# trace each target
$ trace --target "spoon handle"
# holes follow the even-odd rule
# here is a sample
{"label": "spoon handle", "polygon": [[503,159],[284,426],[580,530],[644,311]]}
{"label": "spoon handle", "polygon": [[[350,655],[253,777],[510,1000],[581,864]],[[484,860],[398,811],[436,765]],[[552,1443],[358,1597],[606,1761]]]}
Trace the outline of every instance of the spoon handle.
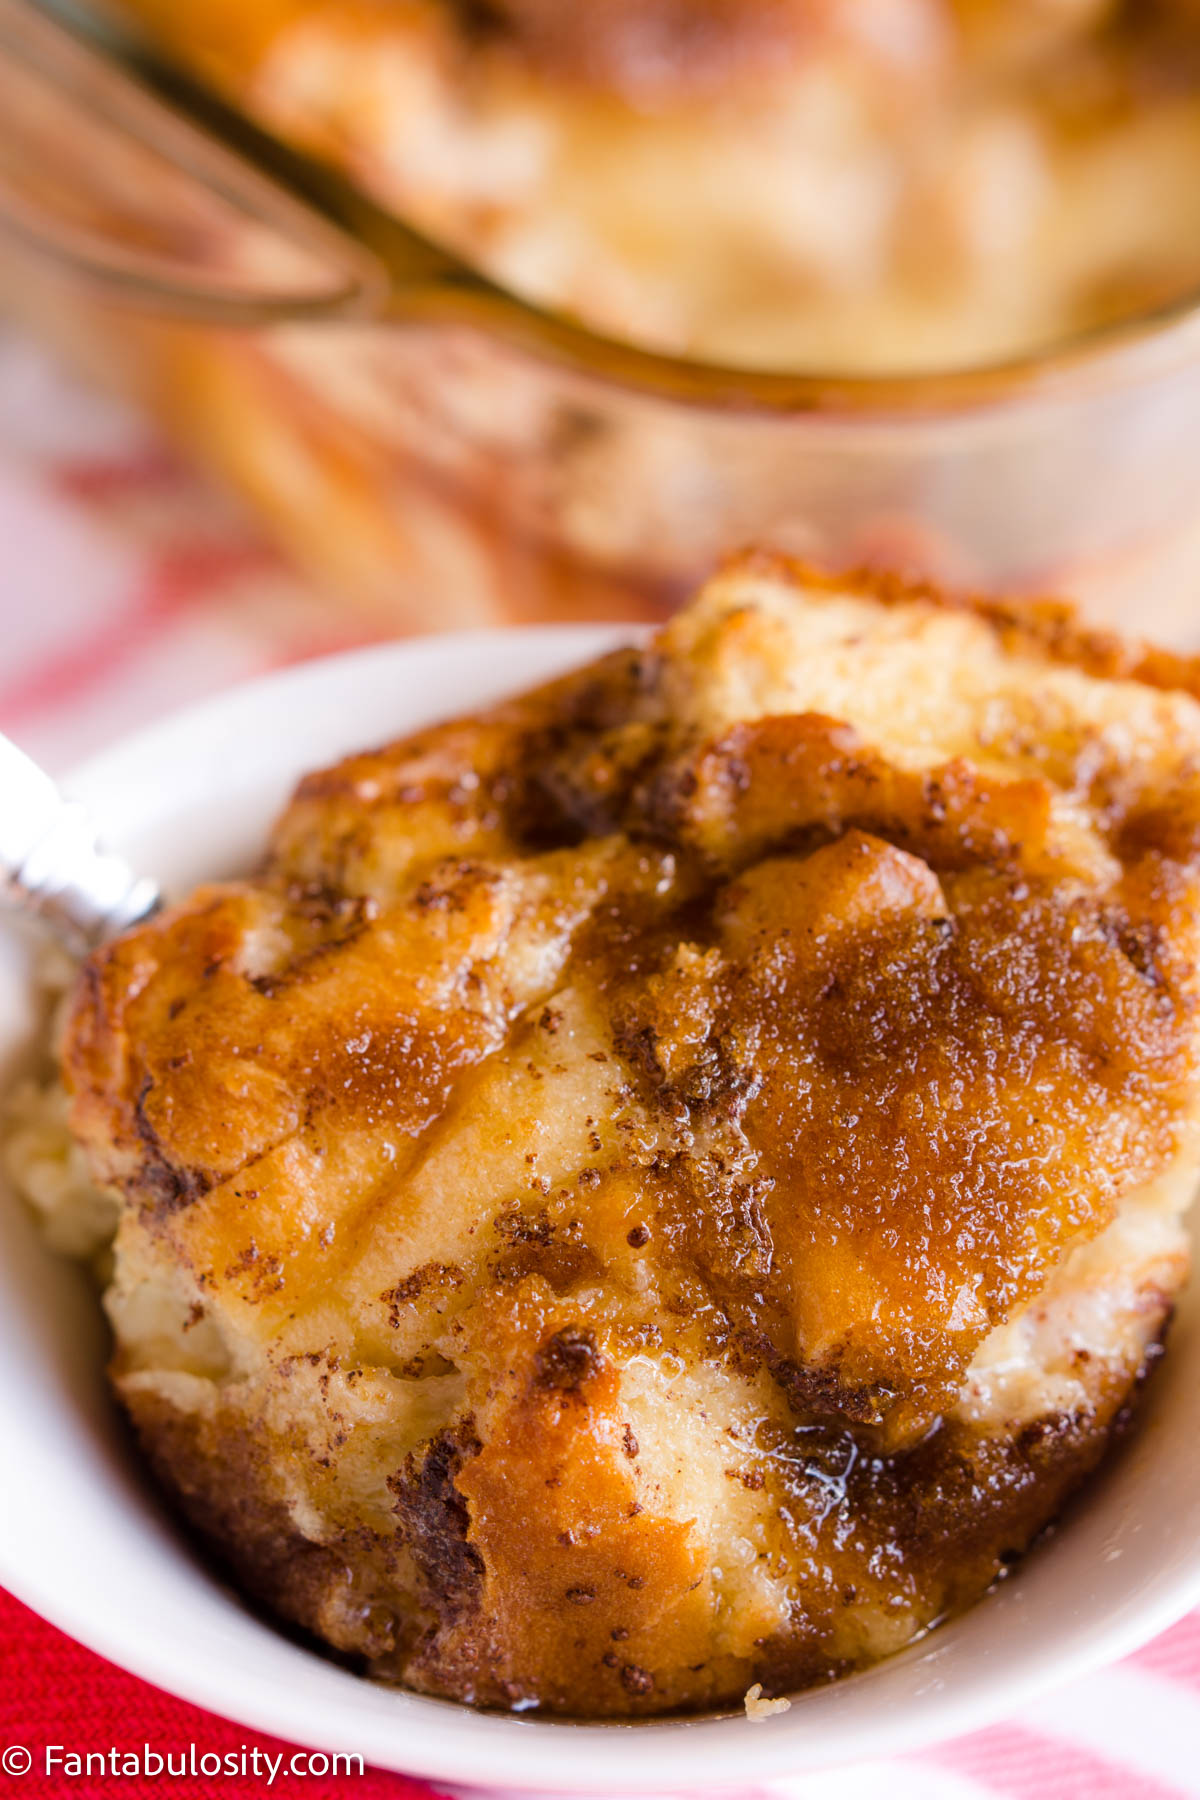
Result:
{"label": "spoon handle", "polygon": [[85,952],[155,911],[162,897],[151,879],[138,876],[122,858],[101,848],[84,807],[65,800],[53,781],[10,740],[0,734],[0,903],[17,912],[41,917],[73,953]]}

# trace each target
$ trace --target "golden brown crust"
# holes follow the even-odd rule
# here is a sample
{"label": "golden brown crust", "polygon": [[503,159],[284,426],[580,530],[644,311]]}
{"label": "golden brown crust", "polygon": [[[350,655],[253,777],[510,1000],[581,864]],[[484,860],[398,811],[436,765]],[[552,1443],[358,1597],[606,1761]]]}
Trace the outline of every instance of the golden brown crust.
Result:
{"label": "golden brown crust", "polygon": [[1200,657],[1085,624],[1070,601],[1060,598],[1007,598],[981,593],[951,590],[927,580],[866,565],[834,573],[772,548],[749,548],[729,555],[722,567],[730,574],[760,575],[803,587],[806,591],[834,595],[851,591],[868,596],[889,607],[918,604],[986,619],[1005,653],[1036,653],[1105,680],[1133,682],[1200,698]]}
{"label": "golden brown crust", "polygon": [[[608,89],[637,104],[702,94],[719,94],[749,78],[768,79],[793,67],[811,45],[842,35],[857,41],[864,56],[872,52],[872,33],[864,12],[897,12],[887,1],[841,0],[648,0],[590,0],[585,6],[564,6],[557,0],[445,0],[445,11],[468,43],[510,51],[551,77]],[[922,27],[931,12],[925,0],[904,0]]]}
{"label": "golden brown crust", "polygon": [[248,8],[227,0],[209,0],[187,20],[163,0],[123,0],[123,9],[161,33],[174,48],[187,50],[219,69],[242,71],[269,54],[272,44],[302,23],[322,21],[341,32],[372,34],[404,31],[439,44],[468,80],[481,61],[509,60],[550,83],[610,93],[639,108],[722,97],[749,84],[786,78],[814,50],[844,49],[866,63],[902,69],[939,58],[949,34],[941,0],[589,0],[583,5],[562,5],[559,0],[384,0],[274,0]]}
{"label": "golden brown crust", "polygon": [[[1191,1164],[1200,1056],[1200,720],[1194,668],[1078,632],[1063,611],[960,602],[874,578],[821,578],[774,557],[742,559],[655,640],[490,711],[344,761],[301,782],[257,879],[205,890],[92,959],[75,999],[64,1050],[76,1133],[125,1202],[113,1292],[117,1385],[165,1479],[258,1594],[381,1674],[475,1702],[616,1715],[729,1703],[753,1680],[778,1689],[868,1662],[982,1591],[1096,1459],[1163,1322],[1186,1264],[1173,1221]],[[1028,1396],[988,1373],[992,1335],[1025,1322]],[[1084,1289],[1106,1302],[1090,1339],[1071,1308]]]}
{"label": "golden brown crust", "polygon": [[804,1457],[760,1471],[729,1467],[725,1479],[747,1486],[773,1517],[804,1521],[803,1531],[774,1525],[772,1550],[804,1572],[804,1594],[793,1618],[766,1635],[750,1627],[737,1651],[713,1643],[711,1571],[685,1524],[644,1518],[633,1495],[627,1427],[619,1427],[618,1458],[602,1454],[614,1430],[612,1395],[590,1382],[572,1398],[548,1394],[535,1378],[514,1381],[512,1410],[482,1451],[470,1418],[434,1438],[389,1478],[397,1525],[344,1530],[331,1545],[317,1544],[292,1521],[263,1462],[261,1434],[207,1429],[192,1416],[140,1396],[130,1410],[156,1474],[183,1514],[247,1594],[381,1678],[470,1703],[598,1717],[643,1716],[734,1705],[753,1681],[778,1694],[826,1681],[873,1659],[871,1611],[896,1611],[920,1627],[961,1610],[1003,1577],[1104,1455],[1128,1418],[1128,1396],[1156,1358],[1149,1360],[1087,1417],[1050,1414],[1001,1437],[943,1425],[905,1457],[859,1460],[851,1433],[808,1431]]}
{"label": "golden brown crust", "polygon": [[1035,0],[591,0],[572,6],[549,0],[260,0],[250,8],[229,0],[207,0],[184,18],[168,0],[122,0],[122,8],[162,34],[173,47],[191,50],[217,67],[244,71],[266,56],[286,33],[309,22],[350,33],[407,32],[436,39],[469,79],[474,64],[500,58],[518,64],[550,83],[614,95],[636,108],[715,100],[793,77],[812,58],[846,57],[860,69],[928,80],[964,56],[990,67],[1050,59],[1061,46],[1092,37],[1114,13],[1137,12],[1107,0],[1079,0],[1054,8]]}

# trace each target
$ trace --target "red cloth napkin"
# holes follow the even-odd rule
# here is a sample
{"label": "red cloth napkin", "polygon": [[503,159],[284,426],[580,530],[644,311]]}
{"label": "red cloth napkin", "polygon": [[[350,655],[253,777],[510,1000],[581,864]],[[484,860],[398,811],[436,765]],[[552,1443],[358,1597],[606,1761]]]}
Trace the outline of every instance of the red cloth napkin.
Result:
{"label": "red cloth napkin", "polygon": [[[88,1651],[0,1589],[0,1763],[6,1768],[0,1791],[10,1791],[16,1800],[34,1800],[71,1793],[86,1797],[119,1796],[123,1799],[208,1800],[216,1793],[228,1800],[259,1800],[272,1789],[283,1795],[303,1781],[300,1793],[353,1795],[355,1800],[431,1800],[433,1789],[405,1777],[367,1768],[363,1774],[325,1775],[319,1752],[310,1773],[307,1751],[214,1717],[143,1682]],[[187,1773],[170,1776],[150,1759],[150,1773],[120,1773],[123,1759],[133,1758],[142,1766],[146,1748]],[[107,1772],[72,1776],[66,1757],[88,1753],[108,1759]],[[201,1759],[216,1756],[231,1773],[201,1774]],[[32,1758],[27,1772],[22,1772],[23,1750]],[[47,1768],[47,1753],[63,1758]],[[278,1771],[273,1782],[267,1782],[272,1766]]]}

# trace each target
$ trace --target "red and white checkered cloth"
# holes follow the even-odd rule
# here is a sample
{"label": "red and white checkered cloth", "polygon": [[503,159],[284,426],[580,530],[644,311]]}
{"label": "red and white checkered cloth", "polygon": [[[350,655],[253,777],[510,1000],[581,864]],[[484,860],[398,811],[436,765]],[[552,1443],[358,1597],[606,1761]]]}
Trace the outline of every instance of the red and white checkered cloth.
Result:
{"label": "red and white checkered cloth", "polygon": [[[0,337],[0,647],[0,726],[54,770],[149,719],[238,680],[370,637],[364,623],[308,590],[236,511],[183,469],[139,418],[77,390],[23,339]],[[1069,1800],[1168,1800],[1200,1795],[1200,1614],[1196,1612],[1132,1659],[1068,1687],[1005,1723],[911,1757],[741,1791],[728,1800]],[[34,1748],[34,1771],[7,1784],[15,1794],[174,1795],[183,1800],[214,1792],[214,1782],[123,1777],[51,1782],[39,1774],[39,1746],[64,1739],[90,1747],[236,1749],[272,1741],[203,1715],[105,1664],[0,1593],[0,1744]],[[320,1782],[313,1791],[359,1796],[359,1800],[418,1800],[430,1790],[396,1776],[368,1772],[364,1777]],[[218,1784],[230,1800],[246,1800],[266,1782],[231,1778]]]}

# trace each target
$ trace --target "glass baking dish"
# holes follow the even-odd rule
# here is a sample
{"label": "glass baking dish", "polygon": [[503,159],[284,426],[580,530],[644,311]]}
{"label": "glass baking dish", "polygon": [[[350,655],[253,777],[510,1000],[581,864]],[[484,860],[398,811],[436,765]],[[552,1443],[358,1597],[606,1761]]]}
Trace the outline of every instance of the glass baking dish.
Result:
{"label": "glass baking dish", "polygon": [[124,40],[77,38],[20,0],[0,2],[0,212],[9,229],[2,259],[4,301],[99,380],[136,395],[189,452],[247,498],[281,541],[333,596],[405,631],[560,617],[655,617],[667,610],[726,552],[766,544],[830,568],[866,564],[990,592],[1071,594],[1094,618],[1184,646],[1200,644],[1200,300],[1193,298],[1003,366],[933,375],[838,379],[724,369],[633,349],[520,301],[398,222],[338,175],[275,142]]}

